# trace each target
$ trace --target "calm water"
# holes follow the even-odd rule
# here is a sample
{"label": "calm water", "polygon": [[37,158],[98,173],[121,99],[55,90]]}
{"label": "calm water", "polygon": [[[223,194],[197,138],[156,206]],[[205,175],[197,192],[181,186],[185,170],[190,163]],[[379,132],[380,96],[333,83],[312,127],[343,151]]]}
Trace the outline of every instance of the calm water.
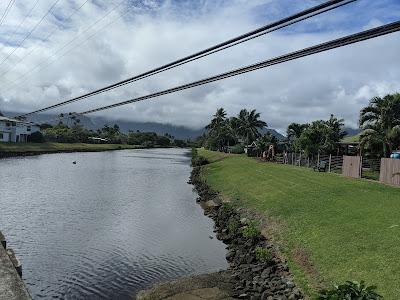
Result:
{"label": "calm water", "polygon": [[[52,154],[33,157],[0,160],[0,228],[6,236],[10,247],[14,248],[23,265],[23,278],[34,299],[129,299],[139,290],[157,282],[173,279],[186,275],[218,270],[226,267],[224,245],[209,235],[213,236],[211,220],[204,216],[202,210],[195,202],[196,195],[187,183],[190,172],[190,161],[186,150],[175,149],[131,150],[95,153]],[[78,161],[75,166],[71,161]]]}

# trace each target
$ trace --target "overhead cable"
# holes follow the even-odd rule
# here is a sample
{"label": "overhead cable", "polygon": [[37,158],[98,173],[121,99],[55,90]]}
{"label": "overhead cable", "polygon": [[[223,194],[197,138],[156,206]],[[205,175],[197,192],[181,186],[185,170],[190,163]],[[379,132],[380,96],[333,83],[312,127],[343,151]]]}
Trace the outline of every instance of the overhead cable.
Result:
{"label": "overhead cable", "polygon": [[395,32],[400,31],[400,21],[392,23],[354,34],[310,47],[284,55],[270,59],[251,65],[244,67],[194,82],[169,89],[144,96],[131,99],[121,102],[78,113],[78,115],[84,115],[101,111],[129,104],[150,99],[188,89],[235,76],[268,67],[286,62],[333,49],[360,42],[366,40],[389,34]]}
{"label": "overhead cable", "polygon": [[19,117],[25,117],[37,113],[49,110],[97,95],[122,86],[154,75],[179,66],[223,50],[245,42],[255,38],[277,30],[328,11],[356,1],[358,0],[331,0],[277,21],[231,39],[195,53],[162,66],[107,86],[71,99],[28,113],[22,115]]}

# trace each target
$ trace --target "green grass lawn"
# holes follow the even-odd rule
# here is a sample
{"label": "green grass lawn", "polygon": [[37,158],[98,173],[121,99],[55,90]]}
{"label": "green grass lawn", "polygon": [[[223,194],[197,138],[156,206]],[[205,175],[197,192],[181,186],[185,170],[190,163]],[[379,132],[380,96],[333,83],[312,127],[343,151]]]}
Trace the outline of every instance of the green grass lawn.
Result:
{"label": "green grass lawn", "polygon": [[0,152],[13,152],[17,153],[28,152],[55,151],[53,152],[62,151],[101,151],[106,150],[129,149],[134,149],[140,146],[131,145],[109,144],[95,144],[73,143],[4,143],[0,142]]}
{"label": "green grass lawn", "polygon": [[400,189],[365,180],[345,178],[336,174],[318,173],[306,168],[260,162],[242,155],[226,155],[199,149],[199,154],[208,158],[212,163],[204,167],[204,175],[208,183],[226,197],[232,199],[239,199],[241,205],[245,205],[265,214],[271,221],[271,233],[286,257],[297,282],[311,296],[317,286],[334,283],[338,283],[348,280],[364,280],[369,284],[376,284],[380,293],[387,299],[400,299]]}

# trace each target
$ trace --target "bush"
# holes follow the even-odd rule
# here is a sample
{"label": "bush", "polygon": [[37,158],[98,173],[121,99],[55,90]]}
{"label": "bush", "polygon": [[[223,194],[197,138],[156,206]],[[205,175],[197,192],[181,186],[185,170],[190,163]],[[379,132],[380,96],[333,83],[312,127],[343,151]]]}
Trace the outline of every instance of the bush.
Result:
{"label": "bush", "polygon": [[250,239],[254,239],[260,235],[260,232],[257,227],[255,223],[256,222],[249,222],[246,227],[243,228],[242,233],[244,237]]}
{"label": "bush", "polygon": [[360,283],[355,281],[348,281],[343,284],[338,286],[334,286],[334,288],[329,290],[325,290],[321,291],[317,299],[320,300],[379,300],[384,298],[375,292],[377,286],[367,286],[362,280]]}
{"label": "bush", "polygon": [[238,232],[238,231],[240,227],[240,221],[235,218],[231,218],[228,223],[228,229],[229,233],[233,233],[233,234],[237,232]]}
{"label": "bush", "polygon": [[255,252],[257,260],[263,262],[267,262],[272,260],[272,255],[268,249],[261,247],[256,247]]}
{"label": "bush", "polygon": [[152,148],[154,147],[154,143],[151,141],[144,141],[141,145],[142,147],[147,148]]}
{"label": "bush", "polygon": [[238,145],[233,146],[231,150],[232,153],[236,154],[240,154],[244,153],[244,146],[240,144],[236,144]]}
{"label": "bush", "polygon": [[28,142],[37,143],[44,143],[45,141],[43,134],[39,131],[35,132],[34,132],[29,136],[28,137]]}
{"label": "bush", "polygon": [[202,156],[198,156],[197,158],[193,159],[192,160],[192,166],[201,166],[209,164],[209,162],[206,158]]}

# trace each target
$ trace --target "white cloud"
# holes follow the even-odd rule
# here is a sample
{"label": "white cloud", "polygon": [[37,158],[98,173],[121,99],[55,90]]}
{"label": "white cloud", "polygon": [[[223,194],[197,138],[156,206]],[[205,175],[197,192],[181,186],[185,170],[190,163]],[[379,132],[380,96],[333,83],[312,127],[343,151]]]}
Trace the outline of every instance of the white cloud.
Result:
{"label": "white cloud", "polygon": [[[1,81],[0,98],[6,99],[1,104],[0,110],[15,111],[28,111],[39,108],[145,71],[255,28],[272,20],[259,20],[255,14],[258,8],[272,2],[270,9],[274,11],[274,2],[266,0],[248,1],[202,1],[196,9],[183,8],[173,1],[160,2],[147,0],[135,7],[122,5],[102,21],[98,23],[96,29],[111,23],[100,33],[87,40],[93,30],[81,35],[72,45],[76,48],[40,72],[33,73],[10,90],[4,79],[12,81],[41,62],[45,61],[60,47],[104,15],[114,5],[102,0],[98,6],[89,1],[69,22],[56,21],[54,17],[49,17],[35,32],[35,39],[30,39],[12,56],[7,65],[0,66],[0,75],[33,49],[37,49]],[[100,115],[137,121],[165,122],[193,127],[202,127],[218,107],[225,107],[230,114],[236,114],[242,107],[257,108],[271,127],[283,131],[289,122],[306,122],[319,118],[327,118],[331,112],[345,119],[348,126],[356,126],[360,108],[368,103],[371,97],[400,90],[399,32],[388,36],[305,58],[204,86],[151,100],[102,112]],[[338,28],[334,30],[303,33],[287,33],[278,32],[114,91],[63,108],[57,111],[82,111],[154,92],[216,74],[351,33],[351,28]],[[12,33],[30,8],[21,4],[13,10],[0,30],[2,36]],[[33,26],[48,9],[53,1],[39,1],[38,10],[24,23],[24,33]],[[56,7],[57,16],[65,18],[85,1],[81,0],[75,3],[71,1],[60,1],[60,5]],[[0,50],[0,61],[13,49],[11,45],[3,45]],[[371,16],[371,21],[362,27],[369,28],[383,23],[375,16]],[[47,41],[39,40],[61,24],[65,24]],[[309,22],[311,31],[315,23]],[[17,41],[24,35],[16,35]]]}

